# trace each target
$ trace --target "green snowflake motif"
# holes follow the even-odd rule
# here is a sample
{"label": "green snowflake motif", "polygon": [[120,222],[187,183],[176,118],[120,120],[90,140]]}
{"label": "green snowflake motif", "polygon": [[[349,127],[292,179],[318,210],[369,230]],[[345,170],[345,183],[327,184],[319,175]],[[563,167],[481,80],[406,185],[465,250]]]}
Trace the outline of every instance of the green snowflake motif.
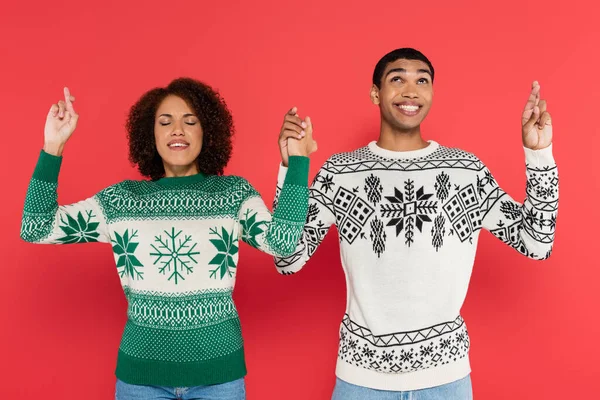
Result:
{"label": "green snowflake motif", "polygon": [[256,212],[251,216],[249,216],[250,210],[246,210],[245,219],[240,221],[242,228],[242,240],[252,246],[252,247],[259,248],[259,245],[256,239],[257,235],[264,233],[263,227],[266,225],[266,221],[256,221],[257,212]]}
{"label": "green snowflake motif", "polygon": [[171,233],[164,231],[168,238],[163,240],[162,236],[155,236],[155,241],[159,246],[151,245],[155,252],[150,253],[150,256],[156,257],[153,266],[160,262],[162,263],[162,267],[159,267],[159,272],[164,275],[170,273],[168,281],[174,280],[175,284],[178,284],[179,280],[185,280],[182,272],[189,276],[193,271],[193,265],[198,263],[193,256],[199,255],[200,251],[193,251],[198,243],[191,243],[192,240],[190,235],[184,235],[183,239],[178,237],[182,234],[182,231],[175,233],[175,229],[173,226]]}
{"label": "green snowflake motif", "polygon": [[99,225],[99,222],[90,222],[96,217],[91,210],[86,212],[86,217],[83,216],[82,212],[79,212],[75,218],[68,214],[61,215],[59,228],[65,233],[65,236],[56,240],[60,243],[65,244],[93,242],[98,242],[99,233],[96,230]]}
{"label": "green snowflake motif", "polygon": [[112,239],[114,253],[118,255],[117,266],[118,271],[121,278],[126,275],[130,276],[133,279],[143,279],[143,272],[136,269],[144,266],[142,264],[137,258],[134,253],[139,243],[133,242],[133,239],[137,237],[137,231],[133,230],[130,237],[129,232],[127,228],[122,236],[115,232],[115,239]]}
{"label": "green snowflake motif", "polygon": [[234,273],[233,271],[236,267],[233,257],[238,251],[237,243],[238,239],[233,236],[233,233],[228,233],[223,226],[221,235],[219,233],[217,228],[211,228],[210,233],[218,237],[218,239],[210,239],[210,242],[215,246],[219,253],[209,262],[209,265],[217,265],[218,267],[213,270],[210,270],[210,277],[216,279],[218,275],[221,280],[225,277],[226,273],[229,277],[233,277]]}

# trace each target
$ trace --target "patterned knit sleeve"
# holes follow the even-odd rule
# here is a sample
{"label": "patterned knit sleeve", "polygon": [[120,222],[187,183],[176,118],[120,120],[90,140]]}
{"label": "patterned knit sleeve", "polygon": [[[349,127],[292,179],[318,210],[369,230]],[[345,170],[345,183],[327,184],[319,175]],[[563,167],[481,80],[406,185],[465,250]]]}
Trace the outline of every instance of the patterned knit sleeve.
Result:
{"label": "patterned knit sleeve", "polygon": [[555,232],[558,203],[558,185],[559,181],[557,167],[552,154],[552,146],[539,150],[532,150],[525,148],[526,162],[526,197],[523,205],[514,200],[499,187],[489,170],[485,168],[480,172],[477,178],[477,188],[480,201],[480,210],[483,228],[487,229],[495,236],[527,257],[538,260],[543,260],[549,257],[553,247]]}
{"label": "patterned knit sleeve", "polygon": [[62,157],[53,156],[42,151],[27,191],[22,219],[20,236],[24,240],[31,243],[52,244],[65,244],[95,242],[110,242],[109,235],[106,222],[98,201],[94,197],[69,205],[59,206],[57,200],[57,183]]}
{"label": "patterned knit sleeve", "polygon": [[[308,211],[306,220],[303,229],[302,235],[294,251],[290,256],[284,257],[275,257],[275,262],[278,272],[284,275],[288,275],[298,272],[307,263],[323,240],[330,228],[336,221],[332,196],[334,183],[333,179],[333,175],[326,171],[327,162],[320,170],[313,181],[309,193]],[[275,205],[278,201],[281,186],[289,173],[286,168],[281,166],[279,176],[277,193],[275,199]]]}
{"label": "patterned knit sleeve", "polygon": [[250,245],[264,252],[274,256],[284,257],[292,254],[301,235],[308,207],[308,177],[309,161],[308,157],[292,156],[289,161],[290,174],[286,179],[281,192],[281,199],[277,207],[271,215],[257,191],[250,187],[249,195],[243,202],[239,212],[240,230],[240,238]]}

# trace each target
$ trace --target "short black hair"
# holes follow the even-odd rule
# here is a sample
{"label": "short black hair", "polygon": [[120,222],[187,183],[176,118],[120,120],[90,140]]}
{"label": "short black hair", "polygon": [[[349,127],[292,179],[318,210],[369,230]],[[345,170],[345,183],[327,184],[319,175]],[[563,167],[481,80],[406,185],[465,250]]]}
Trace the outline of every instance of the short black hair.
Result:
{"label": "short black hair", "polygon": [[426,56],[418,50],[411,48],[399,48],[388,53],[381,58],[376,65],[373,74],[373,84],[380,88],[383,75],[388,64],[400,59],[413,60],[418,60],[424,62],[429,68],[431,72],[431,79],[433,84],[434,76],[434,69],[432,64]]}
{"label": "short black hair", "polygon": [[154,180],[161,178],[165,173],[163,162],[156,148],[154,133],[155,114],[159,106],[167,96],[172,95],[182,98],[199,118],[203,132],[202,149],[196,161],[199,171],[208,175],[221,175],[230,158],[232,151],[232,137],[234,133],[234,126],[232,116],[225,102],[218,92],[203,82],[190,78],[183,77],[174,80],[166,87],[155,88],[147,92],[132,106],[126,124],[129,142],[129,159],[138,169],[141,174]]}

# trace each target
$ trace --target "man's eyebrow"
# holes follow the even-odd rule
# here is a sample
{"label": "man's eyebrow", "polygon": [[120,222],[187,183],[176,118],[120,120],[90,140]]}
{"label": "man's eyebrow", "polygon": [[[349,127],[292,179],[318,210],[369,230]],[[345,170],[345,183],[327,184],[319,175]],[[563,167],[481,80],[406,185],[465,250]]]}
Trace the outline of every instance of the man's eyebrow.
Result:
{"label": "man's eyebrow", "polygon": [[[392,73],[396,72],[403,73],[407,73],[407,70],[403,68],[393,68],[386,73],[386,77],[387,76]],[[419,74],[429,74],[431,77],[431,72],[427,69],[418,69],[417,72]]]}

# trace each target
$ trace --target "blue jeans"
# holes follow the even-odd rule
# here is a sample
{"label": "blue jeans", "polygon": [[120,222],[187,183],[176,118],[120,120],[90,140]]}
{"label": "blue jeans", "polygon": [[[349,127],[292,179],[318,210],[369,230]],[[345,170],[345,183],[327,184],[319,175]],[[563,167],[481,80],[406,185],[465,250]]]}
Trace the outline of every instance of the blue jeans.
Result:
{"label": "blue jeans", "polygon": [[222,384],[204,386],[188,387],[171,387],[155,386],[137,385],[129,384],[117,379],[116,387],[115,400],[217,400],[246,400],[244,378],[240,379]]}
{"label": "blue jeans", "polygon": [[470,375],[462,379],[443,385],[425,389],[410,391],[390,391],[373,389],[355,385],[349,383],[337,378],[332,398],[332,400],[471,400],[473,399]]}

